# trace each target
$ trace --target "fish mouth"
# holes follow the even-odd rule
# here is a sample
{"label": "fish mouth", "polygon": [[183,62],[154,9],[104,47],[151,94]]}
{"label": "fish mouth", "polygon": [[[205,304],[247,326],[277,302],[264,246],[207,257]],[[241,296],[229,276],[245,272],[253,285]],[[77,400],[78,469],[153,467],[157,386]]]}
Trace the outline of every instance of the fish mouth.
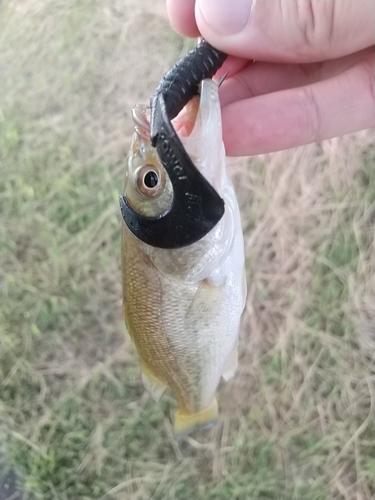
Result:
{"label": "fish mouth", "polygon": [[171,181],[173,189],[173,203],[167,212],[157,217],[143,216],[135,212],[124,195],[120,195],[120,207],[123,218],[130,231],[139,239],[150,246],[168,249],[184,247],[197,242],[216,226],[224,214],[224,201],[196,167],[184,147],[171,121],[197,93],[200,82],[206,78],[212,78],[227,56],[203,41],[166,73],[151,99],[151,107],[150,132],[151,144],[155,147],[161,163],[165,169]]}

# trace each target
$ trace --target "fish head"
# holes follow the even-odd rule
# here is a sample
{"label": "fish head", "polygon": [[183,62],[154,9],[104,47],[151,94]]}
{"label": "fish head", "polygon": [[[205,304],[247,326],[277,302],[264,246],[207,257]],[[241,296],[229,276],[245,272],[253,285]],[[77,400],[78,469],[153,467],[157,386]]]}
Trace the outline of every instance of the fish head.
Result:
{"label": "fish head", "polygon": [[127,167],[125,173],[124,195],[134,211],[143,216],[150,217],[158,217],[169,211],[173,201],[173,191],[172,184],[164,168],[161,163],[155,148],[151,147],[150,137],[149,108],[144,105],[135,105],[132,110],[132,116],[134,124],[134,132],[127,160]]}
{"label": "fish head", "polygon": [[[165,95],[160,95],[152,111],[160,117],[160,127],[155,148],[157,156],[148,155],[158,159],[157,164],[163,166],[172,186],[172,193],[168,189],[167,203],[163,203],[164,197],[156,203],[148,204],[159,209],[157,213],[149,214],[149,210],[144,211],[145,205],[141,203],[142,213],[129,199],[126,194],[120,196],[120,203],[123,219],[130,231],[139,239],[148,245],[160,248],[180,248],[191,245],[205,236],[220,220],[224,213],[224,201],[200,172],[186,151],[167,114],[165,99]],[[136,134],[139,135],[139,129],[145,133],[144,120],[137,111],[143,108],[135,109],[136,119]],[[149,187],[158,172],[147,172],[144,180]],[[137,138],[135,150],[144,143]],[[150,197],[150,190],[146,189],[142,194]],[[170,209],[162,212],[170,201]],[[144,170],[136,170],[137,174],[143,175]],[[147,151],[150,144],[147,137]],[[151,192],[158,193],[158,187]],[[133,179],[128,177],[128,184]],[[132,160],[134,151],[130,155]],[[139,202],[139,197],[135,197]]]}
{"label": "fish head", "polygon": [[[200,94],[192,98],[177,117],[173,120],[172,124],[182,145],[196,169],[221,196],[226,182],[225,153],[222,141],[221,114],[217,84],[208,78],[201,83]],[[124,195],[131,208],[140,215],[152,218],[158,218],[169,211],[173,203],[174,191],[170,177],[161,162],[156,148],[151,145],[150,134],[150,108],[145,105],[135,105],[132,109],[132,117],[134,124],[134,132],[127,160],[127,167],[125,173]]]}
{"label": "fish head", "polygon": [[[241,226],[239,212],[234,189],[227,171],[225,150],[222,138],[221,113],[218,91],[218,85],[208,78],[201,83],[199,95],[190,100],[180,113],[172,122],[174,128],[185,150],[200,173],[210,184],[225,202],[223,218],[204,237],[192,244],[181,248],[169,249],[165,252],[158,248],[143,246],[144,250],[159,271],[165,275],[177,277],[190,282],[196,282],[211,277],[214,270],[220,268],[219,264],[231,253],[235,236],[241,233]],[[220,282],[221,276],[216,280]]]}

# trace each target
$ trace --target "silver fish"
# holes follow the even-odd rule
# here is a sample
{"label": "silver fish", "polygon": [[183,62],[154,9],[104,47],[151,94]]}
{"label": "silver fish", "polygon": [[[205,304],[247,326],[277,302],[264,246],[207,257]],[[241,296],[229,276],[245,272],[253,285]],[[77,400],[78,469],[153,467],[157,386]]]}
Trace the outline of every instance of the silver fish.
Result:
{"label": "silver fish", "polygon": [[[222,140],[221,115],[217,84],[209,78],[201,83],[200,97],[196,97],[173,122],[186,151],[196,166],[225,202],[224,215],[212,230],[197,242],[182,248],[160,248],[149,245],[137,238],[124,223],[122,238],[123,302],[125,323],[138,352],[144,385],[157,401],[167,386],[172,389],[178,404],[174,419],[174,432],[176,436],[185,435],[195,428],[208,426],[218,419],[218,407],[215,395],[221,377],[227,380],[234,374],[237,364],[237,350],[239,326],[246,296],[246,282],[244,268],[244,248],[239,209],[234,190],[225,166],[225,152]],[[135,106],[133,112],[135,130],[128,158],[124,194],[130,206],[138,213],[148,217],[157,217],[170,208],[174,196],[172,184],[149,139],[149,109],[145,106]]]}

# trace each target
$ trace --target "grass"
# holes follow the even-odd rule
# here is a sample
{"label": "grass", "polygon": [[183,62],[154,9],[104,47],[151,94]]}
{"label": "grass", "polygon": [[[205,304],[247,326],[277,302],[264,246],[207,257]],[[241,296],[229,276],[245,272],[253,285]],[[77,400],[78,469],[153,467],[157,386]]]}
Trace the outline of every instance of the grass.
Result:
{"label": "grass", "polygon": [[34,0],[0,6],[0,140],[1,282],[0,381],[1,452],[21,478],[22,487],[38,499],[76,500],[80,499],[227,500],[258,499],[372,499],[375,494],[375,458],[374,276],[375,154],[372,134],[364,134],[250,160],[230,161],[241,207],[245,233],[249,295],[241,332],[240,365],[234,380],[220,388],[221,421],[213,430],[198,433],[177,444],[172,438],[170,416],[175,404],[168,394],[156,405],[144,391],[134,351],[122,325],[120,274],[120,221],[117,196],[121,190],[125,157],[131,133],[130,108],[134,102],[146,102],[160,75],[187,46],[171,33],[167,21],[150,0],[117,2]]}

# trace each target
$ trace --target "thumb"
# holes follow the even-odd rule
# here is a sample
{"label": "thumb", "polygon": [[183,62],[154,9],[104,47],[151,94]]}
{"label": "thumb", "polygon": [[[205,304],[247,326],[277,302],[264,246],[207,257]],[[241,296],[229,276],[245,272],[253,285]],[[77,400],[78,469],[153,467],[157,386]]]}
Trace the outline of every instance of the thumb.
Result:
{"label": "thumb", "polygon": [[259,59],[271,61],[310,62],[334,58],[358,51],[375,43],[375,0],[369,0],[222,0],[196,0],[195,9],[196,23],[201,34],[214,46],[230,54],[250,59]]}

